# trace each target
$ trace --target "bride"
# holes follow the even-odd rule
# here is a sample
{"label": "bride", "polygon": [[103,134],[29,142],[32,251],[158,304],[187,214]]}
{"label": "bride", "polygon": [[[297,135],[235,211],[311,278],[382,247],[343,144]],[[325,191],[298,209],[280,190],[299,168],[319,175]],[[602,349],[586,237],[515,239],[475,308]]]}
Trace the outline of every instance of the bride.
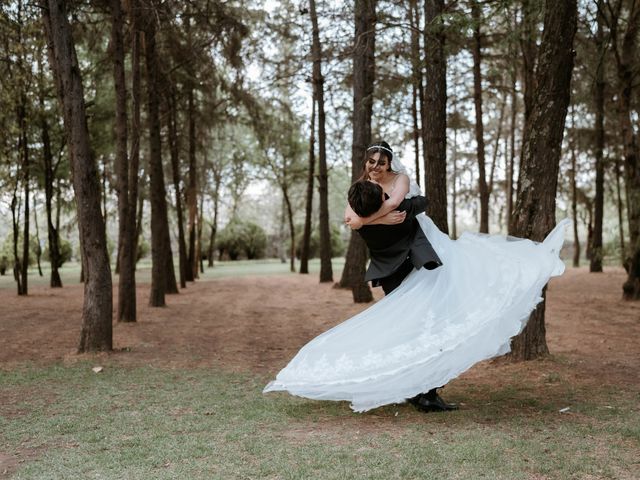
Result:
{"label": "bride", "polygon": [[[412,269],[399,286],[369,308],[311,340],[265,388],[263,392],[284,391],[302,397],[321,400],[349,400],[354,411],[362,412],[391,403],[400,403],[446,384],[478,362],[510,352],[510,339],[523,329],[532,311],[542,299],[540,295],[549,278],[564,273],[564,263],[558,258],[568,220],[561,221],[542,243],[517,238],[464,232],[456,241],[441,232],[423,212],[414,217],[442,263],[431,269]],[[404,199],[420,195],[419,187],[408,178],[399,162],[392,160],[393,153],[387,143],[381,142],[368,149],[362,178],[377,181],[387,198],[377,212],[361,219],[348,207],[345,215],[352,229],[371,223],[401,223],[405,217],[393,211]]]}

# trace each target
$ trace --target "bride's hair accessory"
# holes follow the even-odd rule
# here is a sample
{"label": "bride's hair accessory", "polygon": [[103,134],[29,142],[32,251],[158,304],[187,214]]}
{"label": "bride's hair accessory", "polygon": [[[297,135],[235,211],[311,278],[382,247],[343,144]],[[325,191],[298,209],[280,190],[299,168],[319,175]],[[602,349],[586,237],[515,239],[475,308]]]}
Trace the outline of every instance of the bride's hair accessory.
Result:
{"label": "bride's hair accessory", "polygon": [[368,146],[367,151],[374,149],[384,150],[392,155],[393,155],[393,151],[391,149],[381,145],[373,145],[369,147]]}

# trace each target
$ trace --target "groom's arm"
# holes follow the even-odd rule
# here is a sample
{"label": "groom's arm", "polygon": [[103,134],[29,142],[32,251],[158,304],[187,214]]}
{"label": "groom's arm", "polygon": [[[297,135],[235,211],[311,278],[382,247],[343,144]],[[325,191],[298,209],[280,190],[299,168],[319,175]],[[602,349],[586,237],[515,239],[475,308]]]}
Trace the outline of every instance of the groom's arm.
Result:
{"label": "groom's arm", "polygon": [[422,196],[418,196],[406,199],[400,204],[399,209],[405,211],[408,218],[413,218],[417,215],[425,212],[428,203],[426,197]]}

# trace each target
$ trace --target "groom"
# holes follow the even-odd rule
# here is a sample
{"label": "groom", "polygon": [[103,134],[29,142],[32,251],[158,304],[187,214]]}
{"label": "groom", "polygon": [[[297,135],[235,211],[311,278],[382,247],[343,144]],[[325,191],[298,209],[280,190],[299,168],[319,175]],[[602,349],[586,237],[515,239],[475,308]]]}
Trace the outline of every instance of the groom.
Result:
{"label": "groom", "polygon": [[[381,286],[386,296],[390,293],[415,269],[425,268],[429,270],[438,268],[442,263],[414,216],[425,211],[427,200],[423,195],[401,201],[397,209],[405,214],[402,223],[387,224],[384,217],[369,225],[356,225],[352,218],[345,218],[347,224],[358,232],[368,246],[371,260],[365,276],[365,281],[371,281],[373,287]],[[379,184],[365,180],[354,182],[348,193],[348,202],[354,212],[361,218],[367,217],[378,211],[385,199],[383,190]],[[456,410],[457,406],[447,403],[439,396],[435,388],[426,393],[422,393],[407,400],[422,412]]]}

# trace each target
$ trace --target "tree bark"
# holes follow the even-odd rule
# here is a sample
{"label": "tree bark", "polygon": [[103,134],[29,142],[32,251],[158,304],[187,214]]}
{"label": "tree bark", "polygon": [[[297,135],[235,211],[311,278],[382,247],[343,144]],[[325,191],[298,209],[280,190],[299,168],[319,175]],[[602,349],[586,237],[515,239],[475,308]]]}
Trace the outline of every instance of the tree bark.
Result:
{"label": "tree bark", "polygon": [[118,213],[119,218],[118,253],[117,261],[119,273],[117,320],[125,322],[136,322],[136,307],[135,268],[134,233],[130,216],[135,215],[135,204],[131,205],[129,195],[129,166],[127,138],[127,95],[125,75],[124,29],[124,15],[121,5],[121,0],[110,0],[111,19],[112,23],[111,38],[111,50],[113,58],[113,69],[116,105],[115,127],[116,153],[115,166],[117,183]]}
{"label": "tree bark", "polygon": [[412,75],[412,108],[413,130],[412,134],[414,146],[414,150],[415,176],[417,185],[421,185],[420,164],[420,144],[421,132],[418,118],[422,111],[424,100],[424,92],[422,78],[422,63],[420,55],[420,27],[419,10],[417,0],[411,0],[408,7],[409,11],[409,18],[411,29],[411,53]]}
{"label": "tree bark", "polygon": [[[312,24],[313,83],[314,96],[318,109],[318,141],[319,145],[318,168],[319,212],[320,254],[320,283],[333,281],[331,242],[329,216],[328,197],[328,179],[326,153],[326,143],[324,97],[324,80],[321,65],[322,51],[320,42],[315,0],[310,0],[310,13]],[[356,13],[358,8],[356,2]]]}
{"label": "tree bark", "polygon": [[43,147],[43,166],[45,197],[45,206],[47,221],[47,233],[49,252],[49,258],[51,266],[50,283],[50,288],[62,288],[62,283],[59,271],[60,256],[59,249],[59,241],[58,232],[53,223],[53,216],[52,205],[54,189],[53,184],[55,175],[49,128],[45,113],[45,88],[43,66],[41,53],[39,51],[38,56],[39,82],[39,102],[41,113],[40,122],[41,140]]}
{"label": "tree bark", "polygon": [[446,81],[446,65],[444,21],[442,17],[444,10],[444,0],[425,0],[424,8],[425,12],[425,27],[424,34],[425,56],[427,60],[426,71],[425,101],[423,115],[423,136],[425,183],[425,192],[428,199],[427,213],[442,232],[448,233],[447,210],[446,149],[446,104],[447,100]]}
{"label": "tree bark", "polygon": [[[542,241],[555,225],[555,201],[564,125],[570,98],[570,84],[574,58],[573,41],[576,29],[577,6],[575,0],[560,2],[546,0],[543,37],[541,43],[536,76],[536,89],[531,113],[526,121],[523,136],[520,188],[510,229],[511,235]],[[545,335],[544,300],[533,312],[523,332],[512,340],[512,358],[519,360],[532,359],[548,353]]]}
{"label": "tree bark", "polygon": [[451,239],[457,239],[457,179],[458,175],[457,168],[457,135],[458,129],[456,124],[453,129],[453,155],[451,160],[453,169],[452,182],[452,194],[451,217]]}
{"label": "tree bark", "polygon": [[604,72],[605,52],[604,34],[603,1],[598,0],[596,44],[598,59],[598,64],[596,73],[594,99],[595,103],[595,170],[596,174],[595,179],[594,220],[592,242],[590,246],[591,255],[590,264],[590,272],[602,272],[603,242],[604,179],[604,159],[603,159],[605,143],[604,120],[604,106],[605,84]]}
{"label": "tree bark", "polygon": [[28,295],[28,270],[30,251],[29,247],[30,233],[30,213],[29,196],[30,190],[29,186],[30,174],[30,160],[27,134],[26,113],[26,107],[27,101],[25,93],[21,94],[21,103],[19,107],[18,118],[20,127],[19,148],[19,152],[22,158],[22,177],[24,192],[24,219],[22,243],[22,256],[20,265],[21,287],[19,295]]}
{"label": "tree bark", "polygon": [[220,168],[215,163],[213,169],[214,187],[213,203],[214,207],[214,214],[213,218],[209,249],[209,260],[208,267],[214,267],[214,253],[218,222],[219,200],[220,188],[222,177]]}
{"label": "tree bark", "polygon": [[[202,191],[200,194],[200,203],[198,207],[197,231],[196,254],[196,265],[199,273],[204,273],[204,268],[202,254],[202,236],[203,230],[204,212],[203,214],[204,195]],[[199,278],[198,274],[195,278]]]}
{"label": "tree bark", "polygon": [[577,167],[575,143],[574,139],[575,135],[575,125],[574,110],[572,107],[571,120],[571,133],[569,137],[569,145],[571,157],[571,170],[570,174],[571,190],[571,195],[572,197],[571,204],[573,223],[574,246],[573,263],[573,267],[575,268],[579,267],[580,261],[580,243],[578,233],[577,193],[577,185],[576,181],[577,171]]}
{"label": "tree bark", "polygon": [[616,200],[618,216],[618,227],[620,243],[620,255],[621,265],[625,266],[626,258],[626,252],[624,235],[623,214],[623,204],[622,200],[620,179],[621,175],[620,168],[620,162],[617,158],[615,163],[616,191]]}
{"label": "tree bark", "polygon": [[[356,181],[360,177],[366,153],[366,149],[371,142],[371,127],[375,74],[375,46],[376,0],[355,0],[355,30],[353,56],[353,130],[352,153],[352,181]],[[340,282],[340,287],[351,287],[354,302],[361,303],[373,301],[373,296],[368,284],[364,282],[364,278],[367,256],[367,248],[365,243],[357,232],[351,232],[345,263]]]}
{"label": "tree bark", "polygon": [[41,261],[42,251],[40,239],[39,234],[39,230],[37,216],[37,210],[36,197],[34,194],[33,199],[33,213],[35,230],[36,240],[36,259],[39,275],[42,278],[43,274],[41,266]]}
{"label": "tree bark", "polygon": [[522,74],[523,76],[523,87],[525,112],[525,122],[530,115],[533,107],[534,97],[536,89],[536,81],[535,70],[537,54],[537,32],[538,28],[537,16],[540,0],[522,0],[522,30],[521,45],[523,64]]}
{"label": "tree bark", "polygon": [[632,100],[637,62],[637,53],[638,33],[640,29],[640,2],[634,1],[631,5],[627,25],[622,40],[621,48],[618,48],[617,29],[619,18],[616,18],[611,33],[612,46],[616,61],[618,81],[618,108],[623,145],[625,180],[625,184],[628,196],[627,209],[629,228],[629,240],[628,276],[623,286],[623,299],[628,300],[640,300],[640,154],[637,135],[634,131],[632,120],[633,113]]}
{"label": "tree bark", "polygon": [[315,120],[316,102],[314,97],[312,104],[311,123],[309,145],[309,164],[307,180],[306,202],[305,207],[305,220],[301,247],[300,262],[300,269],[299,273],[304,274],[309,274],[308,266],[310,245],[313,203],[313,193],[315,170]]}
{"label": "tree bark", "polygon": [[[189,275],[189,263],[187,254],[184,227],[184,217],[182,199],[182,189],[180,183],[180,168],[179,149],[178,120],[177,103],[174,85],[168,85],[167,88],[170,92],[166,100],[167,110],[166,116],[168,124],[168,139],[172,169],[172,174],[175,197],[175,205],[177,217],[178,229],[179,265],[180,288],[186,288],[186,282],[189,277],[192,281],[193,274]],[[167,79],[167,83],[171,80]]]}
{"label": "tree bark", "polygon": [[186,272],[187,276],[187,281],[194,281],[197,276],[196,241],[197,229],[197,191],[196,168],[196,139],[195,116],[195,108],[193,87],[189,87],[188,98],[188,123],[189,145],[189,158],[188,185],[186,195],[186,205],[188,212],[188,237],[189,241],[187,254],[188,264]]}
{"label": "tree bark", "polygon": [[509,226],[512,222],[513,203],[514,187],[515,156],[515,145],[517,113],[517,72],[516,67],[514,64],[511,79],[512,83],[511,88],[511,99],[510,142],[510,147],[507,172],[507,190],[506,194],[507,198],[506,213],[506,222]]}
{"label": "tree bark", "polygon": [[480,203],[480,224],[479,231],[482,233],[489,233],[488,221],[489,215],[489,191],[486,176],[484,129],[482,114],[482,87],[481,64],[482,52],[480,24],[482,20],[481,15],[480,6],[477,0],[474,0],[471,5],[473,24],[473,46],[472,50],[473,56],[474,96],[475,118],[475,132],[477,151],[477,158],[479,175],[478,184],[478,188]]}
{"label": "tree bark", "polygon": [[156,307],[165,305],[165,294],[169,293],[171,281],[175,286],[175,272],[172,279],[168,278],[173,266],[171,251],[167,212],[166,195],[162,162],[161,149],[158,80],[159,73],[156,46],[156,36],[155,15],[148,15],[144,31],[147,87],[147,102],[149,133],[149,166],[151,209],[152,266],[151,290],[149,304]]}
{"label": "tree bark", "polygon": [[22,296],[23,292],[22,288],[21,267],[20,258],[18,253],[19,231],[19,222],[18,199],[17,193],[19,186],[19,179],[16,179],[15,187],[13,193],[11,205],[12,219],[13,245],[13,254],[14,260],[13,271],[14,279],[17,285],[17,294]]}
{"label": "tree bark", "polygon": [[[141,89],[141,69],[140,64],[143,33],[140,24],[140,5],[138,0],[131,0],[130,5],[131,33],[131,76],[132,80],[131,97],[132,113],[131,136],[131,146],[129,170],[129,224],[128,229],[132,236],[132,249],[133,255],[130,261],[132,262],[133,280],[135,285],[135,274],[138,257],[138,248],[144,199],[143,195],[139,195],[139,173],[141,175],[139,162],[140,156],[141,118],[141,106],[142,102]],[[123,317],[132,318],[132,313],[123,314]],[[128,299],[136,301],[135,296]],[[135,303],[128,307],[136,307]]]}
{"label": "tree bark", "polygon": [[100,199],[100,188],[96,163],[91,153],[85,110],[83,86],[64,0],[42,0],[41,3],[49,48],[49,63],[53,71],[64,119],[66,135],[70,153],[74,190],[76,198],[78,223],[83,251],[83,262],[85,269],[84,298],[82,316],[83,323],[79,347],[79,352],[108,350],[112,350],[112,282],[106,242],[105,225],[101,212]]}
{"label": "tree bark", "polygon": [[293,211],[291,203],[286,185],[283,185],[282,188],[283,193],[283,197],[286,208],[289,231],[290,241],[290,250],[289,254],[290,258],[290,271],[295,273],[295,230],[293,218]]}

